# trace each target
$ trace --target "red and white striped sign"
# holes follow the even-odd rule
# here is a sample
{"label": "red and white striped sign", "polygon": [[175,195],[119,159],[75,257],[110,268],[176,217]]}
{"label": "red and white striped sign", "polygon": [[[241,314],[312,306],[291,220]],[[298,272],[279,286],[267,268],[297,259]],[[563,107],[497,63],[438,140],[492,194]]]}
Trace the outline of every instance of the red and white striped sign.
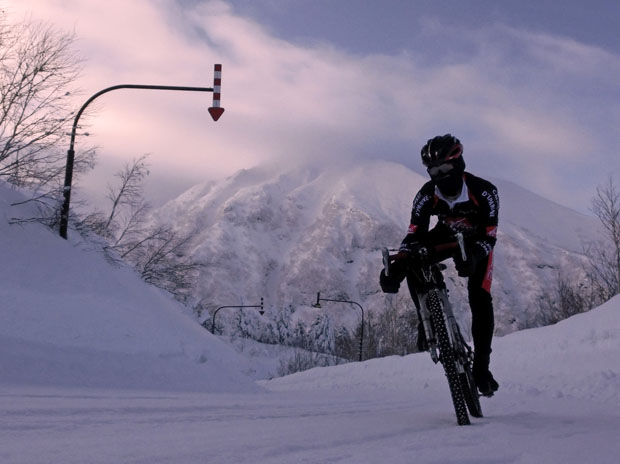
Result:
{"label": "red and white striped sign", "polygon": [[214,69],[213,99],[213,106],[208,109],[214,121],[218,120],[224,111],[224,108],[220,107],[221,90],[222,64],[215,64]]}

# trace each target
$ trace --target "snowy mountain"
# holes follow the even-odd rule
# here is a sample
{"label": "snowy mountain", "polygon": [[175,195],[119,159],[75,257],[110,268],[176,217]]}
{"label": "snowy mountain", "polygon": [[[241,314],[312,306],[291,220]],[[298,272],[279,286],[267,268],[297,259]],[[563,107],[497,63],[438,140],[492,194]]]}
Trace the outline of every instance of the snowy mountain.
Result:
{"label": "snowy mountain", "polygon": [[[264,166],[242,171],[220,182],[196,186],[156,211],[157,220],[176,224],[180,230],[198,232],[191,254],[206,265],[199,279],[196,299],[211,310],[220,305],[252,305],[262,297],[270,308],[266,317],[281,311],[292,312],[310,321],[318,311],[310,306],[319,290],[324,298],[340,298],[358,302],[368,311],[382,312],[388,306],[413,307],[404,290],[396,296],[386,296],[379,291],[378,276],[381,266],[379,249],[383,246],[398,246],[406,231],[413,197],[427,179],[399,164],[376,161],[326,170],[310,167],[287,168]],[[506,181],[494,180],[500,192],[500,222],[493,289],[496,309],[496,333],[501,335],[523,328],[541,325],[544,321],[540,301],[545,292],[552,293],[559,271],[571,278],[578,279],[582,268],[581,241],[599,227],[596,220],[549,201]],[[457,315],[466,323],[469,317],[463,280],[451,269],[447,273]],[[352,326],[359,320],[359,313],[346,307],[329,306],[331,318]],[[258,318],[252,312],[245,317]]]}

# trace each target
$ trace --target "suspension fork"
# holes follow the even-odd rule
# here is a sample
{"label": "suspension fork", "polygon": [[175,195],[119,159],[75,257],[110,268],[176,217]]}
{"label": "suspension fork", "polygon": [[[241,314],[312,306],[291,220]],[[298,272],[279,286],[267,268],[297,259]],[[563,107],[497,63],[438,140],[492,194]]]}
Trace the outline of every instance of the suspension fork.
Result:
{"label": "suspension fork", "polygon": [[442,290],[437,291],[443,306],[443,311],[446,322],[447,327],[451,342],[454,345],[457,340],[457,335],[460,330],[452,309],[452,306],[448,298],[446,290],[442,288]]}
{"label": "suspension fork", "polygon": [[437,341],[431,321],[431,316],[427,306],[427,301],[430,293],[437,290],[432,289],[419,295],[419,300],[420,316],[423,326],[431,357],[436,365],[439,361],[439,355],[437,345]]}

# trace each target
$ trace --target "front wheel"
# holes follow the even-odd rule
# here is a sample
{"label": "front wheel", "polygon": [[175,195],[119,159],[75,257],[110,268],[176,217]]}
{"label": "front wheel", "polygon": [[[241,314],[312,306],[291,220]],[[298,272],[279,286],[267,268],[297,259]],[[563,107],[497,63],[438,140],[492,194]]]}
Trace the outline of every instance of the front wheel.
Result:
{"label": "front wheel", "polygon": [[470,348],[465,341],[457,327],[455,330],[457,350],[457,361],[460,366],[459,373],[459,378],[463,395],[471,416],[479,418],[483,417],[482,409],[480,404],[478,390],[474,379],[472,370],[473,356]]}
{"label": "front wheel", "polygon": [[458,425],[470,425],[470,419],[468,414],[466,402],[459,370],[459,366],[455,351],[449,336],[447,329],[441,300],[437,292],[431,291],[428,296],[427,303],[428,307],[435,330],[440,353],[440,360],[446,374],[457,419]]}
{"label": "front wheel", "polygon": [[474,417],[482,419],[483,415],[479,399],[479,395],[477,389],[470,366],[466,364],[465,371],[459,375],[461,387],[469,412]]}

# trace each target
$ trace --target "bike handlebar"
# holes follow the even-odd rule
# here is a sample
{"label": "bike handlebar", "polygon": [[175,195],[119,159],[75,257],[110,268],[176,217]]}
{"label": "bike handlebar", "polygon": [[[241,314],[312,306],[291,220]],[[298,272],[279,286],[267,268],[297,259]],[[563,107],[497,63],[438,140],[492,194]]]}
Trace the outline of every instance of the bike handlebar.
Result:
{"label": "bike handlebar", "polygon": [[[463,261],[467,261],[467,255],[465,247],[464,238],[462,232],[455,233],[455,240],[445,242],[437,244],[431,245],[424,245],[416,249],[410,251],[415,251],[417,255],[424,256],[428,255],[429,250],[432,250],[434,252],[442,252],[457,248],[459,249],[461,257]],[[398,255],[392,255],[393,258]]]}

